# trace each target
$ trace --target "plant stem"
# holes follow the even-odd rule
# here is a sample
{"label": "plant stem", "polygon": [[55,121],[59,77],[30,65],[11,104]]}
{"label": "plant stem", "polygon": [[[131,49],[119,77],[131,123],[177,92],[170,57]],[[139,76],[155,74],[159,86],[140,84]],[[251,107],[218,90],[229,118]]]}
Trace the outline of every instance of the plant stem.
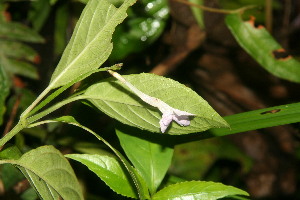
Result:
{"label": "plant stem", "polygon": [[25,123],[25,121],[20,120],[14,128],[0,139],[0,148],[13,137],[23,129],[27,127],[27,123]]}
{"label": "plant stem", "polygon": [[272,24],[273,20],[272,11],[272,0],[266,0],[265,9],[265,11],[266,15],[265,13],[266,29],[271,33],[272,31]]}
{"label": "plant stem", "polygon": [[29,124],[30,124],[34,122],[51,113],[65,105],[72,102],[78,100],[87,98],[84,96],[80,95],[78,96],[77,96],[70,98],[64,100],[58,103],[43,111],[27,119],[28,123]]}
{"label": "plant stem", "polygon": [[20,119],[26,119],[28,116],[30,112],[44,97],[50,92],[52,88],[48,86],[35,100],[25,111],[21,114]]}

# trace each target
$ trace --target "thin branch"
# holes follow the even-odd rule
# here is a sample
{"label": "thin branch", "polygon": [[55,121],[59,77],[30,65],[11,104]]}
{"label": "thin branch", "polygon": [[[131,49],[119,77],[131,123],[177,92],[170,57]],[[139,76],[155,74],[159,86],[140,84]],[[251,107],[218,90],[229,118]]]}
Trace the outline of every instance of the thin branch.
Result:
{"label": "thin branch", "polygon": [[172,0],[175,1],[191,6],[196,7],[205,11],[224,14],[242,13],[246,10],[251,9],[255,7],[257,6],[255,5],[251,5],[236,9],[232,10],[224,9],[220,9],[216,8],[208,7],[201,5],[186,1],[187,0]]}
{"label": "thin branch", "polygon": [[7,123],[4,131],[3,136],[7,134],[11,128],[15,119],[17,113],[17,109],[18,110],[21,98],[21,95],[18,95],[13,106],[9,119]]}
{"label": "thin branch", "polygon": [[271,34],[272,30],[273,19],[272,12],[272,0],[266,0],[265,3],[265,16],[266,28]]}

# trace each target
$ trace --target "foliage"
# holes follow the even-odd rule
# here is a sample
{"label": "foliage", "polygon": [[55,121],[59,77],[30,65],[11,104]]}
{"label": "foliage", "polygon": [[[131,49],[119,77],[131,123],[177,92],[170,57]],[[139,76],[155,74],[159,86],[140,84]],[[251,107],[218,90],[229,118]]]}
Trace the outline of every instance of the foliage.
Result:
{"label": "foliage", "polygon": [[[89,0],[76,25],[72,36],[54,72],[48,85],[41,93],[25,110],[14,128],[0,139],[0,146],[4,148],[0,152],[1,178],[8,189],[24,177],[11,166],[19,168],[41,199],[84,199],[85,195],[69,162],[65,157],[77,161],[85,166],[99,178],[112,190],[122,196],[138,199],[204,199],[239,198],[239,196],[250,196],[247,192],[234,187],[211,181],[190,181],[177,179],[174,184],[168,180],[168,171],[171,165],[175,145],[189,141],[193,141],[279,125],[299,122],[298,111],[299,103],[285,105],[228,116],[223,119],[206,101],[191,89],[174,80],[147,73],[120,76],[119,81],[113,78],[103,79],[99,82],[77,88],[72,95],[65,97],[61,94],[73,85],[102,71],[115,70],[121,68],[118,64],[107,67],[102,66],[108,59],[117,60],[125,57],[136,50],[142,44],[137,38],[146,37],[147,43],[144,47],[156,40],[164,28],[168,14],[168,8],[165,1],[141,1],[137,5],[147,8],[151,3],[152,7],[139,18],[134,18],[137,14],[132,6],[136,0],[117,1],[113,4],[106,0]],[[0,69],[0,125],[2,121],[2,116],[5,111],[5,101],[9,92],[9,73],[22,75],[28,78],[37,78],[35,68],[26,61],[32,62],[37,55],[31,47],[20,42],[43,42],[42,38],[34,31],[17,23],[6,21],[3,17],[0,22]],[[242,47],[265,68],[276,76],[299,83],[300,72],[297,68],[298,63],[290,57],[283,61],[275,58],[270,53],[281,48],[264,29],[257,29],[236,14],[227,14],[226,23]],[[57,128],[62,123],[77,127],[89,133],[100,142],[106,145],[110,152],[104,150],[81,154],[75,153],[64,155],[52,145],[23,147],[21,132],[47,124],[48,130],[52,127]],[[120,152],[117,144],[108,141],[94,131],[78,122],[73,116],[62,116],[54,119],[50,114],[65,105],[79,100],[119,121],[113,128],[120,143]],[[129,83],[156,100],[181,111],[192,113],[194,116],[188,119],[191,123],[184,127],[173,122],[165,134],[160,134],[159,123],[162,113],[151,103],[142,101],[137,95],[124,86],[124,82]],[[41,1],[33,5],[36,10],[29,15],[35,30],[39,30],[45,22],[50,8],[57,1]],[[194,10],[200,25],[204,27],[201,17],[202,13]],[[28,189],[22,198],[36,198]],[[20,141],[11,146],[7,144],[15,136]],[[41,7],[47,7],[47,13],[36,12]],[[244,166],[248,169],[250,165],[248,160],[242,160]],[[127,17],[127,12],[130,17],[124,24],[116,28]],[[62,17],[65,7],[56,14]],[[234,153],[230,156],[235,158],[243,156]],[[130,31],[126,34],[125,25],[129,26]],[[124,40],[132,46],[124,46]],[[154,23],[160,23],[159,27],[154,27]],[[232,148],[223,143],[224,148]],[[56,26],[66,27],[64,23]],[[8,176],[14,176],[9,182]],[[222,151],[217,152],[222,156]]]}

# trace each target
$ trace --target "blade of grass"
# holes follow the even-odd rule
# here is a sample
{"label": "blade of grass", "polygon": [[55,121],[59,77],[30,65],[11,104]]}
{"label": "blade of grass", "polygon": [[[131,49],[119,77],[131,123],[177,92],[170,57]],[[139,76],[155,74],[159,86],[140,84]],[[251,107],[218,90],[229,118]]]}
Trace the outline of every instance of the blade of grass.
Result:
{"label": "blade of grass", "polygon": [[294,104],[289,104],[272,107],[251,111],[232,115],[224,117],[228,124],[230,125],[231,129],[221,128],[215,128],[205,132],[199,134],[199,133],[192,134],[181,136],[175,136],[167,138],[170,142],[175,144],[184,143],[192,141],[199,140],[216,137],[223,136],[255,130],[265,128],[300,122],[300,103],[292,103]]}

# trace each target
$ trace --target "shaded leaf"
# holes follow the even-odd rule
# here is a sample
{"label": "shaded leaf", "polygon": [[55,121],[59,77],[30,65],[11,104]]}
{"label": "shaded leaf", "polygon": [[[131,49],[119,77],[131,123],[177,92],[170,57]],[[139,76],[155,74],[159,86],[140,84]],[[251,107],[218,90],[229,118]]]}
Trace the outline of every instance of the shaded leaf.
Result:
{"label": "shaded leaf", "polygon": [[16,168],[9,164],[4,164],[0,166],[0,178],[1,182],[3,185],[5,190],[8,191],[10,190],[21,181],[25,179],[24,175]]}
{"label": "shaded leaf", "polygon": [[238,14],[231,14],[226,16],[226,23],[228,27],[240,45],[242,47],[264,68],[269,72],[274,75],[281,78],[292,81],[296,82],[300,82],[300,63],[298,61],[288,54],[282,58],[277,58],[276,52],[281,53],[286,53],[279,44],[274,39],[268,32],[265,28],[261,26],[257,27],[254,26],[254,19],[244,22]]}
{"label": "shaded leaf", "polygon": [[133,4],[136,0],[126,0],[118,9],[106,0],[90,0],[83,11],[74,31],[71,39],[65,50],[59,63],[52,76],[49,87],[53,89],[54,88],[59,87],[68,83],[77,77],[88,72],[96,69],[107,59],[111,52],[112,48],[111,38],[116,26],[123,21],[126,16],[126,9]]}
{"label": "shaded leaf", "polygon": [[176,199],[185,200],[213,200],[222,198],[227,196],[234,195],[244,195],[248,196],[249,194],[246,192],[240,189],[231,186],[227,186],[220,183],[209,182],[199,181],[192,181],[190,182],[184,182],[171,185],[165,188],[164,188],[155,194],[152,199],[155,200],[178,200]]}
{"label": "shaded leaf", "polygon": [[[167,0],[139,0],[131,9],[128,14],[128,18],[119,26],[116,29],[113,36],[113,41],[114,45],[113,50],[110,56],[110,60],[118,60],[123,59],[130,54],[142,51],[156,40],[162,33],[166,25],[167,20],[169,16],[169,8]],[[120,0],[116,0],[112,2],[115,5],[120,4]]]}
{"label": "shaded leaf", "polygon": [[95,154],[69,154],[64,156],[77,161],[85,165],[107,184],[111,189],[117,193],[128,197],[137,198],[135,191],[134,185],[132,181],[130,176],[126,170],[117,160],[117,159],[111,156]]}
{"label": "shaded leaf", "polygon": [[30,151],[26,153],[18,160],[0,160],[0,164],[9,163],[17,166],[22,172],[36,190],[42,199],[51,199],[55,200],[61,197],[65,200],[72,200],[83,199],[81,189],[72,168],[66,159],[58,150],[51,146],[43,146],[36,149]]}
{"label": "shaded leaf", "polygon": [[[195,6],[191,6],[191,8],[193,15],[195,18],[198,24],[202,29],[205,28],[203,13],[202,9],[194,7]],[[203,1],[204,0],[187,0],[190,2],[195,4],[202,5],[204,4]]]}
{"label": "shaded leaf", "polygon": [[120,141],[120,143],[127,156],[144,179],[146,181],[151,194],[154,194],[164,178],[169,167],[171,163],[173,152],[173,148],[165,145],[161,145],[158,140],[151,141],[150,138],[141,138],[137,136],[142,134],[140,134],[141,130],[131,127],[119,126],[116,130],[117,135]]}
{"label": "shaded leaf", "polygon": [[57,9],[55,15],[55,21],[54,40],[54,51],[55,55],[57,55],[61,54],[66,46],[67,42],[67,36],[66,38],[67,33],[68,23],[70,12],[68,8],[68,2],[64,2],[66,3],[60,5]]}
{"label": "shaded leaf", "polygon": [[32,24],[35,31],[40,31],[48,17],[51,10],[51,6],[49,0],[38,0],[40,1],[35,1],[31,2],[31,8],[29,11],[28,16],[29,22],[30,20]]}
{"label": "shaded leaf", "polygon": [[19,42],[6,40],[0,40],[0,54],[4,55],[10,58],[22,59],[25,60],[33,62],[35,62],[38,56],[37,52],[29,46]]}
{"label": "shaded leaf", "polygon": [[33,65],[27,62],[22,61],[3,57],[0,54],[0,63],[9,74],[16,74],[33,79],[38,79],[39,77],[37,70]]}
{"label": "shaded leaf", "polygon": [[[130,83],[146,94],[160,99],[174,108],[188,112],[196,115],[191,121],[190,126],[182,127],[173,122],[171,126],[167,131],[168,134],[185,134],[204,131],[210,128],[229,127],[225,120],[221,117],[211,108],[209,104],[193,91],[185,86],[173,80],[152,74],[138,74],[134,75],[124,76]],[[140,100],[137,96],[130,91],[121,83],[113,79],[108,79],[88,88],[82,96],[87,99],[100,110],[123,123],[153,132],[157,132],[160,133],[159,121],[161,118],[161,114],[156,108],[149,105]]]}
{"label": "shaded leaf", "polygon": [[[177,144],[174,150],[174,156],[172,160],[172,164],[169,170],[170,174],[189,180],[201,180],[205,179],[208,180],[208,176],[212,173],[212,168],[217,162],[222,160],[231,161],[237,163],[242,170],[236,170],[236,168],[230,165],[229,169],[233,171],[227,173],[231,177],[239,176],[246,173],[251,169],[252,165],[251,160],[246,154],[241,152],[239,148],[234,145],[229,141],[225,138],[215,138],[212,140],[205,140],[195,141],[178,145]],[[221,170],[225,170],[225,166],[220,164]],[[210,178],[209,178],[209,180],[215,180]]]}
{"label": "shaded leaf", "polygon": [[6,110],[5,103],[5,101],[9,93],[9,83],[7,75],[4,70],[1,63],[0,64],[0,125],[2,125],[3,121],[3,116]]}
{"label": "shaded leaf", "polygon": [[1,22],[0,20],[0,38],[3,39],[16,40],[26,42],[40,43],[45,41],[44,40],[38,33],[31,29],[21,24],[14,22]]}

